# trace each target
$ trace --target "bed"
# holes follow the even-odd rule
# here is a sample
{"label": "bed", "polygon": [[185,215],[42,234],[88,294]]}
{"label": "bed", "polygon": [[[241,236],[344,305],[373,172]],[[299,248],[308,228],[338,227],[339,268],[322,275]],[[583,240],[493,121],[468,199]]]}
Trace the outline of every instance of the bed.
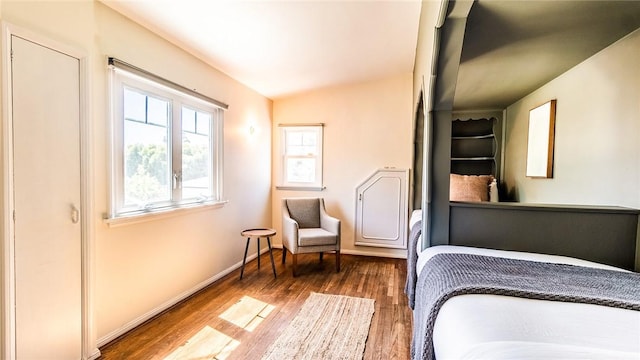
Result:
{"label": "bed", "polygon": [[[640,359],[640,274],[605,265],[569,257],[444,245],[431,247],[420,253],[419,214],[414,213],[411,221],[413,237],[409,243],[416,242],[411,248],[418,256],[409,256],[409,270],[406,289],[410,305],[414,310],[414,330],[412,346],[412,359],[586,359]],[[434,312],[427,299],[431,288],[425,284],[427,274],[435,266],[440,266],[452,256],[465,257],[466,261],[486,260],[493,261],[522,262],[527,266],[556,266],[587,274],[587,279],[598,278],[606,284],[610,276],[622,276],[626,282],[621,286],[624,294],[621,304],[622,308],[614,307],[611,300],[589,303],[581,299],[565,298],[541,299],[515,296],[508,292],[501,295],[479,293],[467,294],[461,293],[447,298],[435,312],[436,316],[430,320],[428,315]],[[483,264],[475,272],[487,272]],[[577,294],[582,295],[584,291],[579,289]],[[412,280],[411,272],[417,276]]]}

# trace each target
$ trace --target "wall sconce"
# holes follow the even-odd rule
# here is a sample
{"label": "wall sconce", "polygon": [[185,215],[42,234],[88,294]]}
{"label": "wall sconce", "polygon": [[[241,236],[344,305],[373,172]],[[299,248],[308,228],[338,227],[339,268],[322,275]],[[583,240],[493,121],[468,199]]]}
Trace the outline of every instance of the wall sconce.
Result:
{"label": "wall sconce", "polygon": [[254,136],[257,132],[258,130],[256,126],[254,125],[249,125],[248,129],[247,129],[249,136]]}

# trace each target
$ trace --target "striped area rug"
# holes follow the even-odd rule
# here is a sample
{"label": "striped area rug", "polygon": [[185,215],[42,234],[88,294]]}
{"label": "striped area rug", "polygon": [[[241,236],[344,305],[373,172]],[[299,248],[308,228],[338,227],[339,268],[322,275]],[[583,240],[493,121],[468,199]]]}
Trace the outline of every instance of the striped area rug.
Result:
{"label": "striped area rug", "polygon": [[296,316],[274,343],[270,347],[262,358],[264,360],[341,359],[358,360],[362,359],[374,309],[374,300],[370,299],[317,293],[311,293]]}

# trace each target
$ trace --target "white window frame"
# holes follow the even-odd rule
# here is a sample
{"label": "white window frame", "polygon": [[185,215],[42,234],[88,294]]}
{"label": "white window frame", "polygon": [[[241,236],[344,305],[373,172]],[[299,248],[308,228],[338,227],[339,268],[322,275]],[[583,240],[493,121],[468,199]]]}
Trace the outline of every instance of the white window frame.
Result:
{"label": "white window frame", "polygon": [[[110,64],[110,82],[111,140],[111,190],[110,212],[106,219],[109,224],[125,223],[160,214],[166,215],[177,210],[221,205],[227,202],[223,198],[223,125],[225,105],[214,100],[208,101],[203,95],[195,96],[187,89],[124,63],[135,71]],[[124,87],[137,90],[152,96],[170,101],[170,118],[168,122],[168,134],[169,174],[173,178],[171,201],[150,203],[142,208],[124,205],[124,153]],[[183,107],[212,114],[210,129],[210,183],[212,191],[211,196],[194,199],[181,199],[182,193],[181,175],[182,139],[181,116]]]}
{"label": "white window frame", "polygon": [[[326,189],[323,185],[323,128],[324,124],[279,124],[280,131],[279,152],[280,156],[279,185],[275,188],[283,190],[305,190],[320,191]],[[287,154],[287,134],[291,132],[300,132],[298,131],[313,132],[316,134],[316,147],[315,154],[297,155],[293,155]],[[313,182],[295,182],[287,180],[287,166],[289,158],[310,158],[315,159],[315,178]]]}

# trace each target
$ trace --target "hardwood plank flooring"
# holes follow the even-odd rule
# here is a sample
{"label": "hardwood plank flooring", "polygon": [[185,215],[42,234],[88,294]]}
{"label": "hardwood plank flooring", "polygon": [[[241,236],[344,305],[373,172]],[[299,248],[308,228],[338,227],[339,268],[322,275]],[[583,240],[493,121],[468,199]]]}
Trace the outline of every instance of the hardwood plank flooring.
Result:
{"label": "hardwood plank flooring", "polygon": [[[325,254],[323,263],[319,262],[319,254],[301,254],[298,259],[298,277],[292,278],[290,258],[286,266],[281,264],[281,251],[275,249],[277,278],[274,279],[268,253],[262,254],[261,269],[257,270],[257,260],[252,261],[246,265],[243,279],[239,280],[240,270],[235,271],[193,296],[103,347],[101,359],[185,359],[259,359],[297,313],[311,292],[327,293],[370,298],[375,299],[375,311],[366,344],[364,359],[409,359],[412,315],[403,291],[406,277],[406,260],[396,259],[341,255],[341,273],[335,273],[335,257],[331,254]],[[250,326],[236,325],[219,317],[224,313],[231,314],[243,312],[245,308],[254,308],[262,312]],[[211,346],[217,348],[211,354]]]}

